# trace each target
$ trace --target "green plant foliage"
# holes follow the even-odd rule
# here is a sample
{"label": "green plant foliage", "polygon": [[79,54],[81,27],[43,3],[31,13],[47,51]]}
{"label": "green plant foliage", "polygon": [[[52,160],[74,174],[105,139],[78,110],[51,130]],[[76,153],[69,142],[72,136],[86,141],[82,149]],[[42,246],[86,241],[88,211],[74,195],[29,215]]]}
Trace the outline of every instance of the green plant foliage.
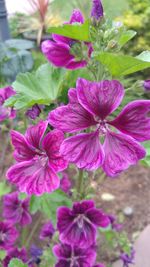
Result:
{"label": "green plant foliage", "polygon": [[57,208],[61,205],[68,206],[70,207],[72,203],[71,199],[62,191],[60,190],[56,190],[55,192],[51,193],[50,194],[46,193],[39,197],[33,195],[31,198],[30,205],[30,210],[32,214],[37,213],[35,212],[40,211],[42,212],[55,223],[56,221],[56,212]]}
{"label": "green plant foliage", "polygon": [[144,50],[146,50],[150,49],[150,44],[149,46],[150,40],[149,20],[150,16],[150,1],[148,0],[142,0],[144,1],[138,0],[128,0],[129,6],[128,11],[126,11],[124,15],[120,18],[123,22],[127,28],[137,31],[137,35],[134,40],[130,43],[129,43],[125,49],[128,53],[133,54],[140,53]]}
{"label": "green plant foliage", "polygon": [[146,51],[139,55],[140,56],[135,57],[123,55],[115,54],[104,52],[94,56],[95,58],[108,68],[109,72],[113,75],[111,76],[118,77],[128,75],[145,69],[150,67],[150,52],[148,51]]}
{"label": "green plant foliage", "polygon": [[122,47],[129,41],[133,38],[135,38],[133,37],[137,34],[136,31],[131,30],[128,30],[124,31],[120,37],[119,41],[118,39],[118,44],[120,47],[121,48]]}
{"label": "green plant foliage", "polygon": [[4,196],[4,195],[9,193],[11,190],[11,188],[7,185],[5,181],[1,181],[3,182],[0,182],[0,197]]}
{"label": "green plant foliage", "polygon": [[28,267],[28,265],[23,263],[23,262],[18,259],[15,258],[11,260],[8,266],[9,267]]}
{"label": "green plant foliage", "polygon": [[90,41],[90,37],[89,30],[90,24],[88,19],[84,24],[65,24],[61,26],[54,27],[50,27],[48,30],[49,33],[53,33],[61,35],[67,37],[77,40],[84,41]]}
{"label": "green plant foliage", "polygon": [[52,254],[52,249],[51,247],[47,247],[47,249],[45,249],[43,254],[41,258],[41,260],[40,267],[47,267],[54,266],[56,261],[56,257],[55,259],[53,252]]}
{"label": "green plant foliage", "polygon": [[146,156],[141,162],[144,166],[149,167],[150,167],[150,141],[146,141],[148,142],[144,142],[143,144],[145,148],[147,153]]}
{"label": "green plant foliage", "polygon": [[64,69],[57,69],[53,67],[48,63],[47,63],[38,68],[37,72],[31,73],[19,74],[17,77],[16,81],[12,85],[17,94],[10,98],[5,102],[7,106],[13,106],[17,109],[26,108],[33,106],[35,104],[41,104],[48,105],[54,102],[58,97],[61,93],[61,89],[62,89],[61,85],[65,71]]}

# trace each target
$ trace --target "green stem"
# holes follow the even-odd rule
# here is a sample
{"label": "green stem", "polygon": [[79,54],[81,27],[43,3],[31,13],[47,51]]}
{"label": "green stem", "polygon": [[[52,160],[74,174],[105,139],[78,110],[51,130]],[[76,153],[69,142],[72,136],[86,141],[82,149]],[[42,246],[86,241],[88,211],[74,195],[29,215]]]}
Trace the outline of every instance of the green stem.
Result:
{"label": "green stem", "polygon": [[34,234],[36,231],[41,221],[42,215],[40,215],[39,218],[34,225],[31,232],[24,245],[25,247],[29,247],[27,246],[31,243],[30,242],[32,239],[34,235]]}
{"label": "green stem", "polygon": [[84,175],[83,177],[84,172],[83,169],[80,169],[79,172],[78,181],[77,188],[77,192],[81,199],[82,199],[83,193],[83,187]]}

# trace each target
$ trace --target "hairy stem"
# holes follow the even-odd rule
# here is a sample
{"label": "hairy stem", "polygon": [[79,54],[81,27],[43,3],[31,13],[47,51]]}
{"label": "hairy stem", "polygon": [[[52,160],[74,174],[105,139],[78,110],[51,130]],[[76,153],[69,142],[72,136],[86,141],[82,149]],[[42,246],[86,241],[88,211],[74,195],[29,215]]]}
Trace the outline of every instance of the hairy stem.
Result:
{"label": "hairy stem", "polygon": [[83,191],[84,187],[83,188],[84,182],[83,184],[84,180],[84,170],[83,169],[79,169],[79,173],[77,187],[77,192],[81,199],[82,199],[83,195]]}

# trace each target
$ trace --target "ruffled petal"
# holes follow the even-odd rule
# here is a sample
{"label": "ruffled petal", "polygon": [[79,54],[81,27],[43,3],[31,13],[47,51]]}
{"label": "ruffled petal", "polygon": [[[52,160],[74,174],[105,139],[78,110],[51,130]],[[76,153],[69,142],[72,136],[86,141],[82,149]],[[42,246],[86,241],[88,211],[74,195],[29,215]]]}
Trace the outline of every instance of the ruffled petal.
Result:
{"label": "ruffled petal", "polygon": [[27,130],[25,136],[29,144],[31,144],[31,146],[37,149],[40,149],[41,142],[45,132],[48,125],[48,121],[40,121],[39,123],[33,126],[30,126]]}
{"label": "ruffled petal", "polygon": [[110,81],[106,80],[99,82],[91,82],[87,80],[80,78],[77,81],[77,93],[80,104],[88,111],[92,114],[97,116],[103,120],[106,116],[112,113],[120,104],[123,98],[124,94],[124,89],[120,82],[116,80],[114,80]]}
{"label": "ruffled petal", "polygon": [[60,107],[56,109],[49,113],[49,122],[52,126],[61,130],[64,132],[68,132],[70,133],[82,130],[87,128],[96,124],[96,123],[92,115],[81,106],[78,101],[77,97],[77,93],[75,89],[70,89],[69,92],[69,100],[70,100],[68,105]]}
{"label": "ruffled petal", "polygon": [[76,214],[83,214],[90,209],[93,209],[95,206],[95,204],[93,200],[85,200],[81,202],[75,202],[73,205],[73,213]]}
{"label": "ruffled petal", "polygon": [[71,257],[72,250],[70,246],[65,244],[57,244],[59,245],[55,245],[53,248],[53,251],[54,255],[58,258],[66,258],[66,259]]}
{"label": "ruffled petal", "polygon": [[42,47],[41,48],[43,53],[49,61],[55,65],[55,66],[60,67],[66,67],[66,66],[74,57],[74,56],[70,54],[70,49],[69,45],[67,45],[63,43],[56,43],[52,41],[48,40],[47,40],[42,43]]}
{"label": "ruffled petal", "polygon": [[98,132],[88,133],[79,134],[75,136],[66,139],[62,144],[60,150],[61,154],[63,155],[65,159],[72,163],[75,163],[78,167],[79,168],[84,168],[88,170],[95,170],[102,165],[104,158],[104,152],[99,140],[99,136]]}
{"label": "ruffled petal", "polygon": [[150,100],[137,100],[139,101],[134,101],[125,106],[121,113],[118,115],[116,119],[110,122],[109,123],[114,126],[118,129],[125,134],[132,136],[135,139],[141,142],[145,141],[150,139]]}
{"label": "ruffled petal", "polygon": [[95,208],[93,208],[89,210],[86,213],[86,215],[91,222],[95,225],[100,227],[104,227],[104,228],[108,226],[110,223],[110,221],[107,215],[105,215],[102,211]]}
{"label": "ruffled petal", "polygon": [[28,142],[24,136],[18,132],[13,130],[11,130],[11,139],[12,143],[15,148],[14,156],[17,161],[24,161],[32,159],[35,155],[36,154],[33,149],[33,148]]}
{"label": "ruffled petal", "polygon": [[77,222],[75,222],[69,226],[61,233],[60,234],[60,238],[61,242],[72,245],[77,246],[81,248],[87,248],[95,243],[96,239],[96,232],[97,234],[96,228],[94,225],[83,219],[83,221],[81,218],[81,222],[82,223],[78,222],[78,217],[76,221]]}
{"label": "ruffled petal", "polygon": [[77,62],[75,58],[71,59],[73,60],[70,60],[66,66],[66,68],[72,70],[86,67],[87,63],[88,62],[84,60],[78,61]]}
{"label": "ruffled petal", "polygon": [[104,144],[105,158],[104,165],[103,163],[103,168],[107,175],[112,177],[117,175],[124,170],[126,170],[130,165],[134,165],[135,164],[140,160],[145,157],[146,153],[145,149],[137,142],[131,137],[120,133],[116,133],[108,131],[106,137]]}
{"label": "ruffled petal", "polygon": [[43,140],[42,146],[43,148],[46,152],[49,159],[49,163],[51,167],[55,172],[61,171],[67,168],[68,164],[69,163],[65,160],[63,158],[60,154],[59,149],[60,151],[60,146],[62,143],[64,139],[64,135],[62,131],[57,130],[53,130],[47,134]]}
{"label": "ruffled petal", "polygon": [[31,224],[32,220],[32,218],[30,214],[26,211],[25,210],[22,214],[22,218],[21,216],[20,224],[23,226],[27,226],[25,225]]}
{"label": "ruffled petal", "polygon": [[47,192],[49,193],[55,190],[59,187],[60,181],[58,177],[52,169],[47,165],[43,166],[43,162],[39,160],[32,160],[24,162],[23,162],[16,164],[9,169],[7,173],[7,177],[10,182],[14,184],[18,185],[20,191],[25,193],[30,194],[40,195]]}
{"label": "ruffled petal", "polygon": [[58,222],[57,224],[57,228],[60,233],[64,231],[70,224],[72,224],[73,221],[75,217],[72,213],[70,209],[67,207],[60,207],[59,209],[58,207],[57,214],[57,218]]}

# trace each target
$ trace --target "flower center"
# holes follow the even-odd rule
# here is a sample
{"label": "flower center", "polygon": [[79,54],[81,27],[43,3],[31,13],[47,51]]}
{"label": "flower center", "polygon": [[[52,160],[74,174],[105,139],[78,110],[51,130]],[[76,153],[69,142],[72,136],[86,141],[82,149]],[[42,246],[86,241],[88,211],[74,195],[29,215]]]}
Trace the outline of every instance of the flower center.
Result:
{"label": "flower center", "polygon": [[108,129],[107,122],[108,121],[102,120],[104,121],[101,120],[97,122],[97,128],[99,132],[100,135],[102,136],[106,134]]}

